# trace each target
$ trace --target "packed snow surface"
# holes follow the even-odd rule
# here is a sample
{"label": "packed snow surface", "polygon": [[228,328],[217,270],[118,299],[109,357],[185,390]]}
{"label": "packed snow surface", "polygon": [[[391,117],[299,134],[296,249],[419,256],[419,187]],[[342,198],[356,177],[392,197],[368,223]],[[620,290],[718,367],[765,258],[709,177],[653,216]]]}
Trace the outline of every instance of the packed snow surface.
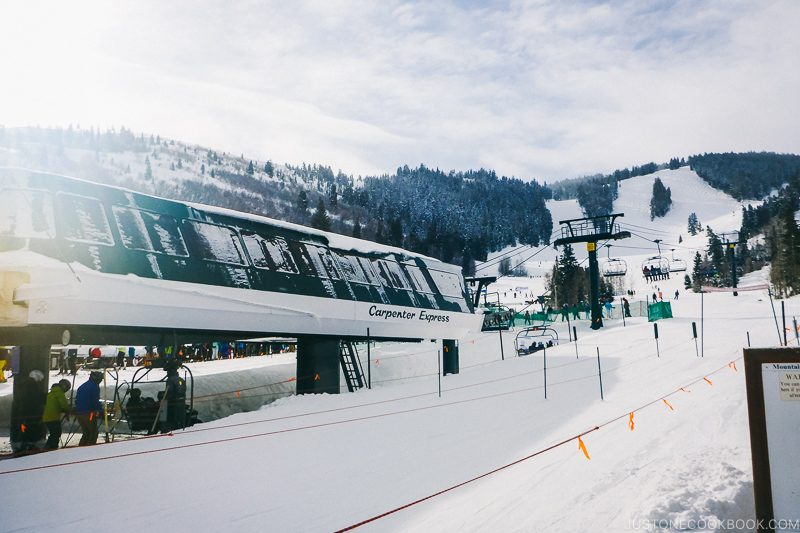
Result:
{"label": "packed snow surface", "polygon": [[[677,531],[691,522],[754,517],[742,351],[748,331],[753,346],[776,346],[778,335],[766,293],[755,292],[705,294],[704,357],[696,357],[690,322],[700,320],[700,294],[684,293],[672,304],[676,318],[659,322],[659,357],[651,326],[644,319],[608,320],[604,329],[592,333],[586,321],[578,321],[578,357],[562,323],[556,323],[563,344],[547,351],[547,400],[544,396],[544,354],[515,358],[512,332],[503,332],[503,361],[497,333],[478,334],[461,343],[461,373],[442,378],[442,396],[437,395],[437,343],[385,344],[371,352],[372,389],[352,394],[285,397],[253,412],[239,414],[170,435],[79,449],[73,448],[0,462],[0,482],[7,510],[0,531],[254,531],[331,531],[357,523],[457,485],[562,442],[560,446],[365,525],[364,531],[624,531],[667,519]],[[800,299],[788,300],[787,316],[800,315]],[[582,437],[591,461],[578,448],[577,435],[600,426]],[[599,349],[605,399],[601,401],[597,355]],[[629,413],[634,411],[634,429],[629,430]],[[755,275],[742,285],[761,281]]]}

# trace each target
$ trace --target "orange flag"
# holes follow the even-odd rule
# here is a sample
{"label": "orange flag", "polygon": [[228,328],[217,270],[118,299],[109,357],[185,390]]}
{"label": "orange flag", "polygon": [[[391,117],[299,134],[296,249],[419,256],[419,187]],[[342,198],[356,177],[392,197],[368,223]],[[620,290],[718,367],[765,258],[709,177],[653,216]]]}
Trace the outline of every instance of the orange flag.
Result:
{"label": "orange flag", "polygon": [[241,397],[241,391],[239,390],[237,390],[236,393],[237,398],[240,397]]}
{"label": "orange flag", "polygon": [[713,386],[712,380],[711,382],[707,377],[702,378],[708,383],[708,384]]}
{"label": "orange flag", "polygon": [[24,433],[26,430],[27,426],[24,424],[20,424],[20,428],[22,433]]}
{"label": "orange flag", "polygon": [[733,371],[738,372],[738,370],[736,366],[735,361],[733,361],[728,365]]}
{"label": "orange flag", "polygon": [[296,381],[296,377],[292,377],[287,380],[289,382],[291,382]]}
{"label": "orange flag", "polygon": [[674,409],[671,405],[666,399],[662,399],[662,400],[667,407],[672,411],[674,411]]}
{"label": "orange flag", "polygon": [[630,431],[634,431],[635,426],[634,419],[634,412],[630,412],[629,416],[629,420],[628,424]]}
{"label": "orange flag", "polygon": [[579,448],[583,453],[588,461],[589,459],[590,461],[590,457],[584,443],[581,438],[582,437],[578,436],[578,444]]}
{"label": "orange flag", "polygon": [[320,380],[320,376],[319,373],[316,373],[314,379],[314,381],[318,381]]}

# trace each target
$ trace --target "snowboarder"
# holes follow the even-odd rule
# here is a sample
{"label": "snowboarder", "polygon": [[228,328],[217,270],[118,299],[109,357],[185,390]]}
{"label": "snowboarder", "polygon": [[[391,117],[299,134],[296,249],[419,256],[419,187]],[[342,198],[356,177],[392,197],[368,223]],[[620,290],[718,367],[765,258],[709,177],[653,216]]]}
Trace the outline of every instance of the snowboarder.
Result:
{"label": "snowboarder", "polygon": [[99,384],[103,379],[103,373],[96,371],[92,371],[88,380],[77,389],[75,399],[75,414],[82,431],[82,436],[78,446],[95,445],[98,437],[98,429],[97,425],[101,407],[99,398],[100,394]]}
{"label": "snowboarder", "polygon": [[46,427],[49,434],[45,445],[45,449],[50,450],[54,450],[58,448],[60,439],[62,432],[62,426],[61,419],[62,415],[68,415],[71,411],[69,403],[66,398],[65,394],[71,387],[69,380],[62,379],[57,383],[53,384],[50,391],[47,396],[45,407],[42,420]]}

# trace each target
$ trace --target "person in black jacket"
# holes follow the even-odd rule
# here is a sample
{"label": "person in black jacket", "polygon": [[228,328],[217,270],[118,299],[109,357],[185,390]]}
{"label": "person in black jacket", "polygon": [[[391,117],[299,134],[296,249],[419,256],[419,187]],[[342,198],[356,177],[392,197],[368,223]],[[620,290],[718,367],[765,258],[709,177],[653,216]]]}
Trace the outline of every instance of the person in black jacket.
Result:
{"label": "person in black jacket", "polygon": [[161,431],[164,432],[184,428],[186,420],[186,382],[180,377],[176,363],[172,363],[166,367],[167,373],[165,401],[167,410],[167,418],[165,426]]}
{"label": "person in black jacket", "polygon": [[45,443],[46,431],[42,418],[46,402],[46,386],[44,374],[38,370],[32,370],[20,385],[19,392],[21,399],[21,404],[24,408],[24,412],[19,415],[20,429],[18,442],[12,442],[12,450],[16,453],[28,453],[37,451],[42,449]]}

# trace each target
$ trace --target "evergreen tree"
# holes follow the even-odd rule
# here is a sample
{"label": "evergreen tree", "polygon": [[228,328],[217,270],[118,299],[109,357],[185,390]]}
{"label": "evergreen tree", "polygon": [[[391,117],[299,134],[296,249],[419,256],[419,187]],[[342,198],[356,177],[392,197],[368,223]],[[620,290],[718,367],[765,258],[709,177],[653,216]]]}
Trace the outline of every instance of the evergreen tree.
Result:
{"label": "evergreen tree", "polygon": [[264,171],[270,178],[274,177],[274,167],[271,161],[267,161],[264,167]]}
{"label": "evergreen tree", "polygon": [[465,248],[462,255],[462,272],[464,276],[475,276],[475,261],[468,246]]}
{"label": "evergreen tree", "polygon": [[699,252],[696,252],[694,257],[692,275],[693,280],[692,287],[694,292],[698,292],[701,290],[702,284],[704,280],[704,275],[702,269],[702,260]]}
{"label": "evergreen tree", "polygon": [[203,163],[201,163],[201,175],[205,175],[205,164]]}
{"label": "evergreen tree", "polygon": [[403,232],[402,223],[399,217],[391,220],[389,227],[389,244],[393,246],[402,247],[403,243]]}
{"label": "evergreen tree", "polygon": [[254,175],[255,170],[254,167],[252,160],[250,161],[249,162],[246,171],[247,174],[251,176]]}
{"label": "evergreen tree", "polygon": [[697,235],[700,228],[700,225],[696,213],[692,212],[688,218],[688,231],[692,236]]}
{"label": "evergreen tree", "polygon": [[689,275],[685,273],[684,278],[684,285],[685,289],[689,289],[693,287],[692,281]]}
{"label": "evergreen tree", "polygon": [[310,220],[311,227],[324,231],[331,231],[331,221],[326,209],[325,204],[322,198],[320,198],[315,211]]}
{"label": "evergreen tree", "polygon": [[329,204],[332,210],[338,206],[338,196],[336,184],[332,184],[330,188],[329,197]]}
{"label": "evergreen tree", "polygon": [[773,237],[775,244],[775,252],[772,257],[772,266],[770,274],[771,281],[775,286],[777,295],[787,297],[800,293],[800,229],[794,217],[798,207],[798,198],[790,197],[784,201],[774,226]]}
{"label": "evergreen tree", "polygon": [[665,216],[671,207],[672,202],[671,197],[671,190],[665,187],[659,177],[656,177],[653,185],[652,196],[650,203],[650,219],[653,220],[657,217],[661,217]]}
{"label": "evergreen tree", "polygon": [[356,218],[353,225],[352,236],[355,238],[362,238],[362,228],[358,218]]}
{"label": "evergreen tree", "polygon": [[150,161],[149,156],[146,156],[145,165],[145,179],[151,182],[154,182],[154,178]]}
{"label": "evergreen tree", "polygon": [[298,211],[305,212],[308,208],[308,198],[307,194],[305,190],[301,190],[298,195],[295,206]]}
{"label": "evergreen tree", "polygon": [[708,246],[708,251],[711,264],[715,273],[715,280],[724,279],[729,269],[726,267],[725,254],[722,241],[719,238],[710,227],[707,228]]}
{"label": "evergreen tree", "polygon": [[512,271],[511,260],[508,256],[501,259],[498,268],[498,272],[500,276],[505,276],[510,275]]}
{"label": "evergreen tree", "polygon": [[386,235],[385,237],[383,222],[381,219],[378,219],[375,237],[375,242],[382,244],[387,244]]}

